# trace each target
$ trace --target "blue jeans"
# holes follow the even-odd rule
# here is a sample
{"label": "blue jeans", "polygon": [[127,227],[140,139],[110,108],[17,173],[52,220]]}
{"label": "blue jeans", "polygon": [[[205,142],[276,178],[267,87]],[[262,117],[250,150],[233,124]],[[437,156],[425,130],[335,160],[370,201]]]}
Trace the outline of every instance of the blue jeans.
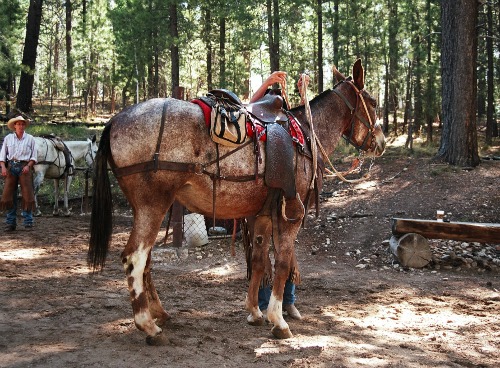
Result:
{"label": "blue jeans", "polygon": [[[6,224],[16,226],[17,220],[17,206],[18,188],[16,185],[16,189],[13,194],[13,207],[7,211],[6,216]],[[24,219],[23,223],[26,226],[32,226],[34,221],[33,220],[32,210],[28,211],[22,211],[21,215]],[[18,178],[21,174],[23,167],[22,165],[10,164],[8,169],[11,174]]]}
{"label": "blue jeans", "polygon": [[[262,310],[267,310],[271,294],[271,290],[270,286],[259,288],[258,299],[259,308],[262,312]],[[291,281],[287,280],[285,285],[283,299],[283,304],[294,304],[295,300],[295,286]]]}

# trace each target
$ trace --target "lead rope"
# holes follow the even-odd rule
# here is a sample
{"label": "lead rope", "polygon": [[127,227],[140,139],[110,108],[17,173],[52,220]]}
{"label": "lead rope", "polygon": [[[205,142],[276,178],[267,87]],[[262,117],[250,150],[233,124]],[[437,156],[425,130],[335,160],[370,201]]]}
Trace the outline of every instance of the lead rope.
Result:
{"label": "lead rope", "polygon": [[311,146],[313,165],[313,172],[310,184],[308,189],[313,189],[315,181],[317,177],[317,148],[319,141],[315,133],[312,116],[309,103],[307,96],[306,75],[304,72],[301,76],[302,83],[301,84],[301,89],[300,93],[305,105],[306,119],[310,126],[311,134]]}

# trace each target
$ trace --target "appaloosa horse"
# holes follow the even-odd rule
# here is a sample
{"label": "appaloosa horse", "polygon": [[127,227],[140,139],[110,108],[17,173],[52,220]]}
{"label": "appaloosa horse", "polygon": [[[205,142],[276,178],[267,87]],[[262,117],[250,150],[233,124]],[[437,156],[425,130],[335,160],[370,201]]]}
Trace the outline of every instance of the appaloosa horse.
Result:
{"label": "appaloosa horse", "polygon": [[[75,162],[81,159],[85,159],[87,166],[91,168],[97,152],[96,136],[94,135],[84,141],[63,141],[56,137],[35,137],[35,141],[37,150],[37,163],[34,167],[34,184],[35,204],[36,208],[34,214],[36,216],[40,216],[41,212],[38,204],[37,195],[44,178],[50,179],[54,179],[54,202],[53,215],[57,217],[60,213],[59,204],[59,184],[60,180],[64,180],[63,193],[63,207],[62,212],[64,216],[69,216],[70,212],[68,204],[68,194],[75,168]],[[66,155],[63,151],[67,148]]]}
{"label": "appaloosa horse", "polygon": [[[136,327],[146,333],[147,344],[164,344],[166,340],[161,327],[170,317],[161,304],[151,277],[151,251],[165,214],[175,199],[191,211],[220,219],[255,218],[251,231],[253,250],[251,262],[252,270],[246,302],[249,323],[256,324],[263,316],[258,307],[258,289],[264,274],[271,237],[275,246],[275,271],[267,317],[273,325],[272,332],[278,339],[293,336],[282,315],[282,299],[285,281],[298,271],[294,267],[294,243],[304,215],[304,201],[310,191],[315,166],[309,148],[302,155],[296,147],[292,149],[292,167],[295,177],[296,196],[284,197],[279,189],[271,189],[265,184],[266,166],[256,161],[256,149],[264,159],[270,139],[264,144],[251,144],[234,148],[214,144],[208,135],[202,110],[194,103],[173,99],[153,99],[125,109],[110,120],[102,135],[96,160],[88,261],[94,270],[104,267],[112,232],[112,207],[110,185],[107,169],[109,163],[121,188],[133,209],[134,223],[127,245],[120,256],[127,278]],[[374,155],[381,155],[385,147],[385,138],[379,126],[375,124],[375,101],[364,89],[363,69],[359,60],[353,66],[353,77],[347,79],[336,71],[337,79],[342,80],[333,89],[322,93],[310,102],[314,131],[325,152],[331,155],[342,134],[357,147]],[[305,116],[305,106],[290,110],[302,124],[304,133],[308,140],[315,140]]]}

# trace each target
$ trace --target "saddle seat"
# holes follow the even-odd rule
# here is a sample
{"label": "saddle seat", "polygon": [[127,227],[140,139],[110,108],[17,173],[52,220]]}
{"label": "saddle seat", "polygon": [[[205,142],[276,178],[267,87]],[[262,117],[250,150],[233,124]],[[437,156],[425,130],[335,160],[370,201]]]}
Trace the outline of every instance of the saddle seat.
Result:
{"label": "saddle seat", "polygon": [[248,112],[253,116],[260,121],[264,123],[285,123],[289,120],[287,116],[282,109],[283,105],[283,98],[278,95],[267,94],[261,98],[257,101],[249,104],[245,107]]}

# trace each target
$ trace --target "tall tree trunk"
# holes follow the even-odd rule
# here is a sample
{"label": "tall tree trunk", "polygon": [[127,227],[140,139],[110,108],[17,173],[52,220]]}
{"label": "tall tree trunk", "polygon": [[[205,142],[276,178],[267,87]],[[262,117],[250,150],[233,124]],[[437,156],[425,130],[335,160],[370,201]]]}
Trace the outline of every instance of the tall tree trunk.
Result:
{"label": "tall tree trunk", "polygon": [[69,107],[71,107],[72,102],[72,98],[74,94],[74,61],[72,51],[72,5],[71,0],[66,0],[66,32],[65,36],[66,46],[66,64],[67,62],[66,70],[66,79],[67,95],[69,99]]}
{"label": "tall tree trunk", "polygon": [[385,75],[384,96],[384,101],[383,122],[383,131],[386,135],[389,131],[389,104],[390,106],[389,99],[389,85],[390,81],[389,72],[389,65],[387,59],[385,62]]}
{"label": "tall tree trunk", "polygon": [[56,28],[54,38],[54,54],[53,71],[53,75],[52,80],[51,82],[53,86],[52,91],[53,96],[57,97],[59,96],[58,83],[58,77],[59,73],[60,65],[59,66],[60,58],[59,54],[60,46],[58,37],[59,31],[59,23],[56,23]]}
{"label": "tall tree trunk", "polygon": [[171,92],[174,97],[176,88],[179,86],[180,79],[179,75],[180,75],[179,69],[180,67],[179,52],[178,41],[179,37],[178,30],[178,26],[177,3],[173,2],[169,5],[170,23],[170,28],[171,44],[170,48],[171,58]]}
{"label": "tall tree trunk", "polygon": [[323,0],[317,0],[317,12],[318,22],[317,20],[318,28],[318,58],[317,62],[318,74],[318,93],[324,92],[323,91],[323,34],[323,18],[322,6]]}
{"label": "tall tree trunk", "polygon": [[39,41],[40,25],[41,24],[43,0],[30,0],[26,30],[26,34],[22,62],[23,68],[21,74],[20,83],[18,92],[16,105],[17,109],[27,113],[31,112],[33,110],[32,105],[33,87],[37,53],[37,49]]}
{"label": "tall tree trunk", "polygon": [[220,88],[227,88],[226,73],[225,47],[226,39],[226,20],[225,16],[221,15],[219,19],[219,77],[219,82]]}
{"label": "tall tree trunk", "polygon": [[269,55],[270,57],[270,72],[276,71],[280,69],[279,62],[279,13],[278,0],[267,0],[267,8],[268,30]]}
{"label": "tall tree trunk", "polygon": [[426,14],[427,32],[426,30],[427,38],[427,72],[426,103],[426,107],[427,137],[427,142],[429,143],[433,141],[433,123],[435,117],[433,113],[434,112],[433,105],[433,78],[430,74],[430,70],[432,65],[432,40],[431,36],[432,28],[431,5],[431,0],[426,0]]}
{"label": "tall tree trunk", "polygon": [[[338,69],[339,65],[340,56],[339,53],[339,41],[338,43],[339,35],[340,20],[339,11],[339,4],[340,0],[334,0],[334,11],[332,31],[333,45],[333,62],[334,64]],[[332,78],[333,82],[334,85],[335,83],[335,78]]]}
{"label": "tall tree trunk", "polygon": [[494,128],[496,125],[494,95],[494,75],[493,42],[492,37],[494,37],[493,26],[493,22],[492,5],[486,3],[487,9],[487,37],[486,41],[487,57],[487,63],[488,67],[487,72],[487,108],[486,131],[486,143],[491,145],[493,136],[499,136],[494,134]]}
{"label": "tall tree trunk", "polygon": [[442,0],[441,6],[442,26],[442,101],[443,127],[440,147],[436,156],[453,165],[464,166],[477,166],[479,162],[476,122],[476,111],[475,106],[477,90],[476,69],[477,45],[477,34],[476,30],[478,5],[477,0]]}
{"label": "tall tree trunk", "polygon": [[207,4],[205,11],[204,37],[205,44],[206,50],[206,57],[207,79],[207,87],[209,91],[213,89],[213,85],[212,62],[212,46],[210,34],[211,24],[211,13],[210,4]]}
{"label": "tall tree trunk", "polygon": [[398,58],[399,50],[397,37],[399,29],[398,22],[399,24],[398,15],[398,4],[396,0],[388,0],[389,14],[389,85],[389,106],[393,113],[393,128],[395,133],[397,134],[397,121],[398,99],[397,83],[396,85],[398,70]]}

